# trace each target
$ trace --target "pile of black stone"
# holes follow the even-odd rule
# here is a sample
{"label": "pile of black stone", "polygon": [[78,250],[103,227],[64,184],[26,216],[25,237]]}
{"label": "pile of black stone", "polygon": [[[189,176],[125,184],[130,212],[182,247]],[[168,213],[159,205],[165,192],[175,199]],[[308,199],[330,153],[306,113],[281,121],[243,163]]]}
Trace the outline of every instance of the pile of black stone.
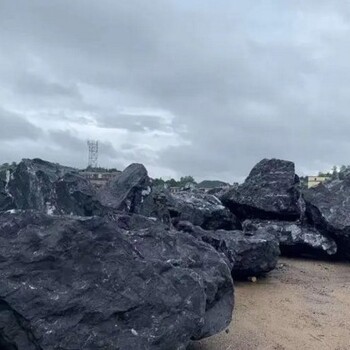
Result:
{"label": "pile of black stone", "polygon": [[143,166],[138,164],[130,165],[118,179],[112,180],[105,189],[99,192],[76,170],[40,160],[24,160],[15,167],[1,168],[0,175],[0,287],[0,348],[5,350],[88,349],[143,349],[147,350],[186,349],[191,340],[210,336],[225,329],[231,321],[234,301],[233,283],[230,269],[224,256],[210,245],[187,233],[173,229],[168,208],[168,194],[153,191],[152,182]]}
{"label": "pile of black stone", "polygon": [[280,252],[293,255],[312,254],[319,256],[349,257],[350,245],[350,179],[325,184],[302,194],[293,163],[275,159],[262,161],[255,166],[243,184],[229,190],[215,191],[215,196],[192,188],[174,193],[155,187],[144,166],[140,164],[132,164],[100,190],[96,190],[77,170],[37,159],[27,159],[15,166],[0,169],[0,273],[3,281],[0,286],[0,348],[5,350],[88,349],[131,349],[160,350],[185,349],[191,340],[210,336],[226,328],[231,321],[234,299],[232,278],[243,278],[265,274],[275,268]]}
{"label": "pile of black stone", "polygon": [[332,181],[307,190],[302,193],[298,176],[295,173],[294,163],[287,161],[275,159],[264,159],[254,167],[244,183],[237,188],[229,190],[220,197],[222,201],[242,222],[243,230],[257,236],[261,231],[271,233],[279,240],[282,253],[295,256],[306,255],[311,255],[322,258],[326,257],[343,258],[350,257],[350,214],[350,179]]}

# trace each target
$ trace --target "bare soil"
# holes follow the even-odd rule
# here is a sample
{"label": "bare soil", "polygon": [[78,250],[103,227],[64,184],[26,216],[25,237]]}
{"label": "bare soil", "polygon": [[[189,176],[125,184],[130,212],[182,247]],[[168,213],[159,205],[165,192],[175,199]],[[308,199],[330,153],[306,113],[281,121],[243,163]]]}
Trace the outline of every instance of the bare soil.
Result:
{"label": "bare soil", "polygon": [[281,258],[277,269],[270,273],[266,278],[260,279],[255,283],[245,282],[236,283],[236,303],[234,319],[230,326],[228,331],[194,344],[189,349],[194,350],[315,350],[350,350],[350,264],[318,261],[312,260]]}

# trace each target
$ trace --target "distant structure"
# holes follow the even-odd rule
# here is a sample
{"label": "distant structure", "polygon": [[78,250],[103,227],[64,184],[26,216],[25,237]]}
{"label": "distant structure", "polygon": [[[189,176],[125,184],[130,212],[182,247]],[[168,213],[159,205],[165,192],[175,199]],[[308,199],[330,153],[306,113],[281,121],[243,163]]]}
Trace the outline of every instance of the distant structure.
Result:
{"label": "distant structure", "polygon": [[80,171],[79,174],[87,179],[94,187],[99,188],[103,187],[110,181],[114,178],[120,175],[121,172],[115,169],[111,169],[109,170],[104,168],[100,168],[98,164],[99,148],[99,144],[98,140],[88,140],[87,143],[89,152],[88,157],[88,165],[87,169]]}
{"label": "distant structure", "polygon": [[97,168],[98,166],[98,153],[99,147],[98,140],[88,140],[87,142],[89,150],[88,163],[88,167],[91,168]]}
{"label": "distant structure", "polygon": [[308,176],[308,188],[311,188],[316,187],[320,184],[330,179],[330,177],[324,176]]}
{"label": "distant structure", "polygon": [[121,175],[121,171],[116,170],[112,171],[102,171],[104,170],[93,171],[85,170],[80,172],[80,175],[87,179],[95,188],[103,188],[108,182],[117,177]]}

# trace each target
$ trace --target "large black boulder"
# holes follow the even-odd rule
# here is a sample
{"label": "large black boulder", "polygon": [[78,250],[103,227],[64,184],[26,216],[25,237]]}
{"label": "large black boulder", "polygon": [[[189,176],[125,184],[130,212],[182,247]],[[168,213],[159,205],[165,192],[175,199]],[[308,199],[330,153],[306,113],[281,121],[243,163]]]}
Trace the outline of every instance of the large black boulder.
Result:
{"label": "large black boulder", "polygon": [[113,349],[174,350],[185,349],[191,340],[211,335],[225,328],[230,323],[233,304],[233,286],[229,268],[223,259],[213,248],[188,234],[165,229],[162,224],[137,216],[128,219],[126,214],[112,218],[56,216],[30,211],[19,211],[13,214],[5,213],[0,215],[0,339],[1,350],[32,350]]}
{"label": "large black boulder", "polygon": [[152,185],[152,181],[149,177],[146,168],[141,164],[134,163],[128,166],[121,174],[121,175],[110,181],[98,195],[99,200],[104,206],[129,213],[134,213],[156,218],[165,223],[170,224],[170,216],[167,207],[167,202],[166,193],[155,189]]}
{"label": "large black boulder", "polygon": [[139,213],[145,197],[147,197],[151,192],[151,182],[146,169],[142,164],[135,163],[128,166],[120,175],[109,182],[101,193],[100,199],[103,204],[110,207],[113,207],[118,210],[134,213]]}
{"label": "large black boulder", "polygon": [[38,159],[24,159],[16,166],[6,170],[4,174],[0,175],[0,210],[21,209],[33,209],[51,214],[95,215],[103,212],[103,206],[95,199],[96,195],[95,190],[89,181],[79,175],[76,169],[63,166]]}
{"label": "large black boulder", "polygon": [[226,263],[230,266],[233,278],[243,278],[265,274],[272,270],[276,267],[280,253],[278,240],[272,235],[265,231],[261,230],[253,234],[237,230],[231,231],[221,230],[211,231],[205,230],[188,222],[178,222],[177,229],[191,234],[195,237],[211,245],[226,257]]}
{"label": "large black boulder", "polygon": [[334,240],[328,235],[320,232],[312,226],[299,222],[277,221],[260,220],[257,219],[253,220],[247,220],[243,222],[243,230],[249,232],[258,232],[262,230],[266,231],[276,236],[280,243],[281,253],[292,256],[311,255],[322,257],[335,255],[337,251],[337,246]]}
{"label": "large black boulder", "polygon": [[71,172],[66,174],[57,181],[53,185],[54,193],[53,204],[51,212],[54,214],[66,214],[82,216],[103,215],[110,210],[101,204],[97,197],[96,189],[93,186],[88,180],[78,174],[78,173]]}
{"label": "large black boulder", "polygon": [[250,218],[289,220],[295,220],[299,218],[302,212],[301,203],[301,198],[299,188],[299,179],[295,172],[295,167],[293,162],[276,159],[264,159],[257,164],[251,171],[244,183],[237,188],[233,188],[221,196],[221,201],[236,215],[241,219]]}
{"label": "large black boulder", "polygon": [[231,213],[228,209],[224,207],[220,200],[215,196],[198,191],[185,191],[185,190],[170,194],[167,199],[168,201],[168,205],[171,217],[176,221],[188,221],[195,225],[200,226],[205,229],[210,230],[224,229],[228,230],[232,230],[241,228],[241,224],[234,214]]}
{"label": "large black boulder", "polygon": [[338,255],[341,257],[350,258],[350,177],[349,175],[342,180],[334,180],[317,186],[317,187],[309,189],[304,192],[304,196],[306,204],[306,215],[310,222],[319,230],[329,235],[335,239],[338,247]]}

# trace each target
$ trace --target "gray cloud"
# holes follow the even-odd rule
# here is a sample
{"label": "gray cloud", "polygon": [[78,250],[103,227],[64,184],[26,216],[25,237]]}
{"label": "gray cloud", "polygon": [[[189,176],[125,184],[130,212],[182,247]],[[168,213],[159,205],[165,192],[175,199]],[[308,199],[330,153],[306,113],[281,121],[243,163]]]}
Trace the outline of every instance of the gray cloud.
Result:
{"label": "gray cloud", "polygon": [[[0,73],[1,77],[0,92],[6,92],[6,98],[0,99],[0,106],[10,109],[18,106],[33,113],[47,109],[62,109],[67,125],[63,131],[50,130],[52,137],[65,138],[71,149],[83,148],[82,142],[72,139],[71,121],[79,121],[84,126],[95,121],[96,135],[101,135],[100,129],[122,129],[129,137],[122,141],[116,151],[106,149],[105,154],[109,162],[139,161],[179,175],[192,174],[199,178],[215,176],[232,181],[247,174],[254,163],[265,157],[279,157],[294,160],[301,171],[311,172],[329,167],[333,164],[348,163],[350,124],[348,114],[350,70],[349,64],[350,5],[342,1],[311,0],[306,2],[293,0],[283,4],[269,1],[257,2],[253,0],[243,2],[198,0],[182,1],[105,0],[92,2],[83,1],[3,0],[0,6]],[[146,134],[153,131],[177,135],[183,142],[175,142],[163,147],[154,148],[154,157],[150,156],[153,145],[142,143],[142,138],[135,139],[134,134]],[[60,160],[77,161],[66,146],[61,152]],[[119,111],[129,107],[144,108],[146,112],[130,115]],[[151,113],[152,109],[170,113],[174,118],[170,120]],[[103,134],[109,137],[101,142],[114,142],[110,132]]]}
{"label": "gray cloud", "polygon": [[65,85],[52,81],[47,81],[42,77],[37,76],[36,74],[25,73],[20,76],[16,84],[15,89],[19,94],[47,96],[62,97],[79,98],[80,96],[78,89],[76,85]]}
{"label": "gray cloud", "polygon": [[0,108],[0,124],[1,122],[0,131],[0,138],[2,141],[11,140],[20,140],[26,139],[35,140],[39,138],[42,132],[39,128],[34,126],[23,117],[15,113],[13,113],[4,109]]}
{"label": "gray cloud", "polygon": [[157,131],[165,131],[169,130],[169,126],[164,123],[164,119],[162,117],[149,115],[134,115],[118,114],[113,116],[109,115],[104,115],[97,117],[97,119],[99,126],[107,128],[125,129],[131,132]]}

